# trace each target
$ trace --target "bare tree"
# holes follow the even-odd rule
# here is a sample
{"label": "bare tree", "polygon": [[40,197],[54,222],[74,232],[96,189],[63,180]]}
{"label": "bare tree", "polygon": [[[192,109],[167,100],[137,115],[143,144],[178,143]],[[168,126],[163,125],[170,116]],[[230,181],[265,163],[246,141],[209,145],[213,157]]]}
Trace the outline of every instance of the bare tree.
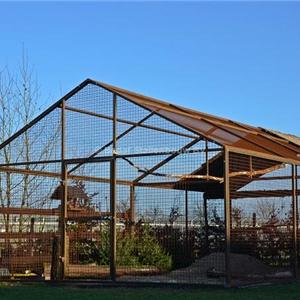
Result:
{"label": "bare tree", "polygon": [[276,202],[271,200],[259,200],[257,204],[257,214],[259,219],[262,224],[270,224],[268,225],[274,224],[272,225],[279,223],[281,218],[282,220],[286,213],[287,208],[281,203]]}
{"label": "bare tree", "polygon": [[167,222],[164,218],[164,212],[160,209],[158,204],[156,202],[153,206],[149,207],[146,209],[141,217],[141,220],[143,220],[146,222],[153,224],[154,226],[158,223]]}
{"label": "bare tree", "polygon": [[[17,112],[16,105],[12,100],[14,97],[13,91],[14,81],[8,69],[6,68],[0,72],[0,92],[1,126],[1,133],[0,137],[1,143],[9,136],[14,132],[15,128],[14,114]],[[0,183],[1,187],[0,192],[0,197],[1,207],[10,207],[11,203],[11,195],[9,191],[11,190],[11,175],[7,172],[4,176],[0,175]],[[1,153],[3,163],[9,163],[11,159],[11,149],[10,145],[6,146]],[[8,231],[9,217],[8,215],[3,215],[4,222],[5,226],[5,231]],[[6,188],[2,189],[4,184]]]}
{"label": "bare tree", "polygon": [[242,219],[243,209],[239,207],[232,207],[232,224],[233,222],[232,226],[235,227],[239,228],[242,227]]}
{"label": "bare tree", "polygon": [[128,212],[130,208],[129,199],[122,199],[118,201],[117,206],[117,212],[121,214],[125,214],[128,213]]}
{"label": "bare tree", "polygon": [[203,200],[202,202],[199,198],[196,203],[196,206],[194,210],[192,211],[193,215],[193,222],[194,222],[201,225],[201,226],[205,225],[205,214],[203,204]]}
{"label": "bare tree", "polygon": [[[0,144],[6,140],[22,126],[29,123],[33,116],[37,114],[39,110],[37,104],[39,97],[39,86],[32,67],[29,62],[24,50],[17,74],[10,72],[8,67],[3,68],[0,72]],[[23,162],[29,162],[34,159],[36,160],[49,158],[54,150],[59,132],[59,124],[57,124],[57,128],[53,128],[53,134],[46,143],[39,144],[38,140],[46,129],[46,124],[43,124],[33,131],[26,131],[14,141],[10,143],[0,150],[0,161],[4,164],[8,164],[20,161]],[[35,204],[29,200],[38,201],[37,199],[32,200],[32,195],[42,183],[41,179],[36,176],[25,174],[14,175],[7,172],[0,172],[0,206],[8,208],[17,205],[22,208]],[[10,214],[2,214],[6,232],[11,230],[10,225]],[[23,230],[24,217],[20,214],[18,222],[19,231]],[[41,169],[45,167],[37,165],[24,165],[24,169]],[[45,197],[41,196],[41,201],[45,203]]]}

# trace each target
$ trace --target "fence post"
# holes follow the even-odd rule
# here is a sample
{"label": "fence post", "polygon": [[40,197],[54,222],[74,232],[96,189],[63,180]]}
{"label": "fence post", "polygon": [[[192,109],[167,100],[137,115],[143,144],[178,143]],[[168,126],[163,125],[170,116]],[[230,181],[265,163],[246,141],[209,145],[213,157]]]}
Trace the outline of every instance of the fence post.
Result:
{"label": "fence post", "polygon": [[61,243],[60,250],[60,274],[59,278],[64,280],[66,271],[66,250],[67,246],[66,229],[67,207],[67,167],[65,162],[66,140],[66,128],[65,130],[66,125],[65,108],[65,102],[63,99],[61,106],[61,180],[62,192],[60,222],[61,227],[60,234],[60,239]]}
{"label": "fence post", "polygon": [[231,267],[230,259],[231,237],[231,205],[230,194],[229,173],[229,153],[228,149],[224,146],[224,205],[225,227],[225,267],[226,279],[225,283],[227,287],[231,287]]}
{"label": "fence post", "polygon": [[294,277],[297,278],[298,268],[298,201],[297,196],[298,198],[297,191],[297,166],[293,165],[292,166],[292,199],[293,203],[292,207],[293,225],[293,252],[294,250],[293,256],[294,260],[293,265]]}
{"label": "fence post", "polygon": [[117,124],[117,98],[116,94],[113,94],[113,119],[112,132],[113,138],[112,151],[113,151],[112,155],[113,157],[110,163],[111,168],[110,169],[110,175],[111,179],[110,188],[110,203],[111,223],[110,246],[111,253],[110,260],[110,274],[112,281],[116,281],[116,158]]}

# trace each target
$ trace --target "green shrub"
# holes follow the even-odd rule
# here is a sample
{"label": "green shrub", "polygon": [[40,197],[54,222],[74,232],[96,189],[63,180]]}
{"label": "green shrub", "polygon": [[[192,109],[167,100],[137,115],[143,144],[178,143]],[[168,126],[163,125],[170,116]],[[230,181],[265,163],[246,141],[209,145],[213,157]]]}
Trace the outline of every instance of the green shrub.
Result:
{"label": "green shrub", "polygon": [[172,267],[172,261],[171,256],[168,255],[159,244],[155,238],[154,235],[149,226],[143,226],[140,230],[137,240],[136,247],[138,252],[139,262],[143,265],[154,265],[162,271],[169,271]]}
{"label": "green shrub", "polygon": [[[172,267],[172,259],[163,249],[156,240],[150,226],[140,226],[131,234],[122,230],[117,231],[116,263],[120,266],[133,266],[137,267],[142,266],[154,266],[163,271],[169,271]],[[84,264],[91,263],[95,263],[99,265],[108,265],[110,260],[110,231],[108,226],[105,226],[99,234],[99,239],[96,241],[90,241],[86,240],[77,243],[75,248],[79,255],[79,261]]]}

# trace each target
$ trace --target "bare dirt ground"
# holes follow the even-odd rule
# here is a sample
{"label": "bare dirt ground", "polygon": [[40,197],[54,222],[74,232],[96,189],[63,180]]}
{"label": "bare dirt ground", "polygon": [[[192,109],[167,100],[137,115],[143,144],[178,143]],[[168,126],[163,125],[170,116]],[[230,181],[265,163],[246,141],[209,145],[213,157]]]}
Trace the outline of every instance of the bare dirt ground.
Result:
{"label": "bare dirt ground", "polygon": [[[120,278],[121,280],[151,282],[183,283],[212,284],[224,284],[225,264],[225,254],[220,252],[212,253],[196,261],[188,267],[172,271],[164,274],[147,276],[125,276]],[[289,271],[274,269],[264,264],[260,261],[252,256],[240,254],[231,254],[231,267],[232,277],[238,278],[253,279],[257,280],[267,278],[271,279],[282,278],[288,278],[293,274]]]}

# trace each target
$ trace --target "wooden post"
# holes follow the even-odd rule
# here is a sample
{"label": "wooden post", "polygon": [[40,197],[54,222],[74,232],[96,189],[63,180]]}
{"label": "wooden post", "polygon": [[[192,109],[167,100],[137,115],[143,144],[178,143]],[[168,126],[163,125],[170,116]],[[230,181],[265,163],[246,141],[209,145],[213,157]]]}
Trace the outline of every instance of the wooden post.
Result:
{"label": "wooden post", "polygon": [[[204,213],[205,231],[205,247],[208,254],[209,252],[209,247],[208,230],[208,223],[207,206],[207,199],[204,195],[204,200],[203,198],[204,204]],[[209,140],[205,139],[205,152],[206,170],[206,176],[209,176],[209,167],[208,150],[208,141]]]}
{"label": "wooden post", "polygon": [[66,146],[65,141],[66,141],[65,118],[65,101],[62,101],[61,110],[61,162],[62,160],[61,167],[61,180],[62,188],[61,211],[61,218],[60,222],[61,230],[60,229],[61,235],[60,258],[60,279],[65,279],[66,263],[66,252],[67,248],[66,239],[67,241],[66,234],[67,236],[66,229],[67,207],[67,170],[67,166],[65,162],[65,156]]}
{"label": "wooden post", "polygon": [[293,203],[292,206],[293,226],[293,256],[294,260],[293,264],[294,268],[293,267],[294,275],[294,276],[297,280],[298,274],[298,209],[297,188],[298,190],[297,183],[297,166],[293,165],[292,166],[292,199]]}
{"label": "wooden post", "polygon": [[111,220],[110,249],[111,253],[110,260],[110,275],[112,281],[116,281],[116,183],[116,147],[117,125],[117,98],[116,94],[113,94],[113,123],[112,128],[113,140],[112,149],[113,153],[113,157],[110,164],[111,165],[110,172],[111,181],[110,188],[110,204]]}
{"label": "wooden post", "polygon": [[229,153],[228,149],[224,146],[224,205],[225,227],[225,263],[226,281],[225,283],[227,287],[231,287],[231,264],[230,260],[231,236],[231,205],[230,194],[229,173]]}

